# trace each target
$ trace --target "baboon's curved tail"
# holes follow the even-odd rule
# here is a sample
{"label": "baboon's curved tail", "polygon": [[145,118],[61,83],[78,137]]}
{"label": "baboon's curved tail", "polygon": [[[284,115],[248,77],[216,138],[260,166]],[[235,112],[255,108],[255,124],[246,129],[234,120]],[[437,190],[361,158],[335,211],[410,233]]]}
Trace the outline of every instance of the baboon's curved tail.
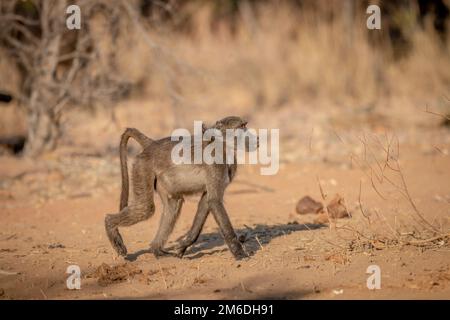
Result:
{"label": "baboon's curved tail", "polygon": [[134,128],[127,128],[121,136],[119,152],[120,153],[121,171],[122,181],[122,185],[120,201],[120,211],[128,205],[129,189],[129,182],[127,162],[127,143],[129,138],[133,138],[144,148],[155,141],[146,136],[138,130]]}

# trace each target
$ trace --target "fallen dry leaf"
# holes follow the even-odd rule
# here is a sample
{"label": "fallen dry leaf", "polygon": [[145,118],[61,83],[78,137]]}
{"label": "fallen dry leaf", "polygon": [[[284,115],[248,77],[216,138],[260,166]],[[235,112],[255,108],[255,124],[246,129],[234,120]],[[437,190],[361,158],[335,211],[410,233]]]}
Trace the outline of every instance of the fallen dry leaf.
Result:
{"label": "fallen dry leaf", "polygon": [[345,202],[343,197],[342,197],[338,194],[336,194],[336,195],[330,202],[327,206],[328,213],[330,218],[333,219],[337,219],[349,217],[350,215],[345,205]]}

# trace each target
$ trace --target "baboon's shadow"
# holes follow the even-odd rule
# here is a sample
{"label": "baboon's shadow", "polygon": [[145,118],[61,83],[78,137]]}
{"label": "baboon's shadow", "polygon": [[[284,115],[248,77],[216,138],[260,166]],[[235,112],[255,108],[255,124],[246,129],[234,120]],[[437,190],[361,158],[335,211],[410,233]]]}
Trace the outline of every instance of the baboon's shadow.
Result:
{"label": "baboon's shadow", "polygon": [[[248,227],[235,230],[238,236],[238,237],[245,239],[243,244],[247,253],[251,256],[261,249],[275,238],[293,233],[293,232],[318,229],[325,226],[322,224],[297,224],[269,225],[259,224],[252,228]],[[209,233],[201,234],[195,244],[190,247],[185,253],[184,258],[189,259],[196,259],[206,255],[210,255],[228,250],[228,248],[224,247],[224,240],[220,232]],[[151,249],[144,249],[128,255],[126,260],[135,261],[141,254],[151,253]],[[210,250],[216,248],[216,250]]]}
{"label": "baboon's shadow", "polygon": [[[252,228],[247,227],[245,228],[237,229],[236,232],[239,238],[244,238],[245,240],[243,244],[247,253],[251,256],[261,249],[275,238],[293,233],[293,232],[318,229],[326,226],[322,224],[295,224],[269,225],[259,224]],[[222,236],[220,232],[215,232],[213,233],[206,233],[201,235],[195,244],[188,249],[185,254],[185,258],[190,259],[196,259],[205,255],[209,255],[228,250],[226,247],[210,251],[212,249],[221,247],[225,244]]]}

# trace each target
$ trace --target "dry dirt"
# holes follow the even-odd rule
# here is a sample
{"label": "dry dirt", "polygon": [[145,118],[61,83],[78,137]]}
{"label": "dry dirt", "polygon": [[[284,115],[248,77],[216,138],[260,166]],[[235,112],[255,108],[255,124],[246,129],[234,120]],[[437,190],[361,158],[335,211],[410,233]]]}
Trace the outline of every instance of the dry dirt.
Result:
{"label": "dry dirt", "polygon": [[[209,217],[201,237],[182,259],[170,256],[157,259],[147,250],[158,225],[161,206],[157,198],[157,212],[151,219],[121,231],[130,254],[127,261],[114,255],[105,235],[103,221],[106,213],[116,212],[119,204],[120,178],[118,155],[112,151],[97,155],[78,148],[76,153],[71,149],[34,160],[5,156],[0,157],[0,299],[115,299],[119,298],[172,299],[450,299],[450,250],[448,237],[419,242],[432,236],[421,228],[420,219],[399,191],[383,184],[376,193],[363,169],[343,160],[330,161],[330,153],[321,161],[283,160],[278,175],[261,177],[257,166],[241,166],[237,178],[226,191],[225,204],[235,228],[250,256],[248,260],[236,262],[225,245],[213,219]],[[425,144],[404,142],[401,151],[401,163],[408,190],[421,214],[445,233],[450,229],[450,167],[448,129],[432,129]],[[298,200],[306,195],[328,204],[336,194],[342,195],[351,216],[331,224],[317,220],[317,214],[300,215],[295,211]],[[192,221],[198,197],[187,198],[169,246],[188,230]],[[78,265],[82,271],[81,290],[68,290],[66,286],[66,268],[71,265]],[[369,290],[366,285],[367,277],[366,270],[372,264],[381,268],[381,290]],[[401,233],[411,244],[387,237],[391,228]],[[430,136],[445,137],[433,146]],[[112,143],[117,142],[118,133],[114,133]],[[306,140],[305,146],[317,145]],[[362,214],[370,215],[371,224]]]}

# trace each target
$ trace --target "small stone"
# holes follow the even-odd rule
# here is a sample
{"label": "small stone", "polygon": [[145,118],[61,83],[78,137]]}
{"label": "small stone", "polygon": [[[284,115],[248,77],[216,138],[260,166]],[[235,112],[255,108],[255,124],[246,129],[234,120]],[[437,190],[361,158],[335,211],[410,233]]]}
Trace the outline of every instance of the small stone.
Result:
{"label": "small stone", "polygon": [[337,295],[343,294],[344,290],[342,289],[334,289],[333,292],[336,296]]}
{"label": "small stone", "polygon": [[49,245],[48,244],[48,249],[64,248],[66,247],[60,243],[54,243]]}
{"label": "small stone", "polygon": [[305,196],[298,201],[296,208],[296,212],[299,214],[318,213],[322,211],[323,207],[322,203],[319,202],[313,199],[309,196]]}

